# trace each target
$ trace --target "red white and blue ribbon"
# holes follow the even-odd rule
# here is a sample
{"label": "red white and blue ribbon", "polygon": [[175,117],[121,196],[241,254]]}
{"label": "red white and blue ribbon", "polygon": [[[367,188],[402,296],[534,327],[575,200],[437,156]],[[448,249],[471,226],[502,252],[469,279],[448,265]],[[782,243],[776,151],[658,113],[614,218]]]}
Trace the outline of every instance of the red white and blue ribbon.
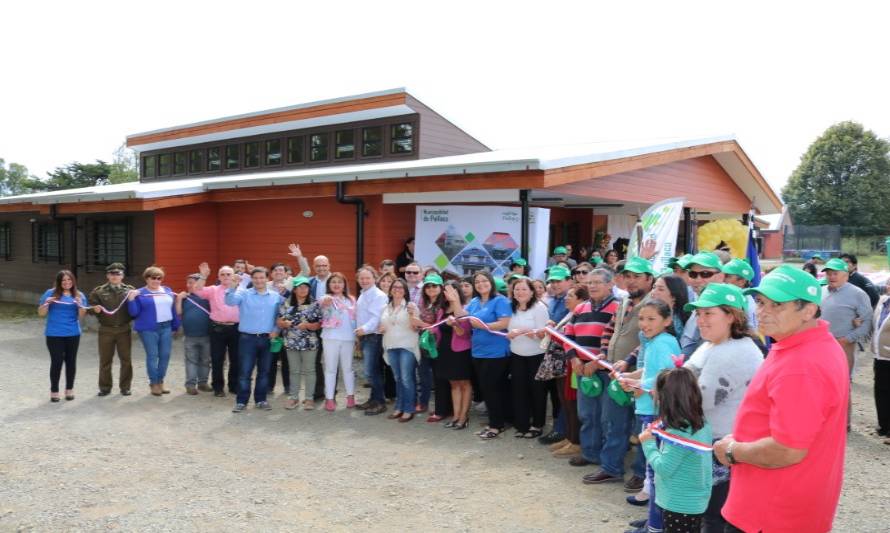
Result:
{"label": "red white and blue ribbon", "polygon": [[185,296],[185,300],[189,302],[209,316],[211,311],[207,309],[197,302],[193,300],[190,296]]}
{"label": "red white and blue ribbon", "polygon": [[707,444],[667,432],[663,429],[663,425],[659,420],[648,425],[647,428],[661,439],[672,444],[702,453],[712,453],[713,447]]}
{"label": "red white and blue ribbon", "polygon": [[[74,305],[82,309],[91,310],[97,306],[84,306],[78,301],[69,302],[53,299],[45,302],[44,305],[56,304],[67,305]],[[127,302],[129,298],[125,297],[114,310],[109,310],[102,305],[98,305],[102,313],[109,315],[113,315],[123,307]],[[163,293],[154,293],[140,294],[140,296],[145,296],[149,297],[156,296],[170,296],[170,294],[165,292]]]}

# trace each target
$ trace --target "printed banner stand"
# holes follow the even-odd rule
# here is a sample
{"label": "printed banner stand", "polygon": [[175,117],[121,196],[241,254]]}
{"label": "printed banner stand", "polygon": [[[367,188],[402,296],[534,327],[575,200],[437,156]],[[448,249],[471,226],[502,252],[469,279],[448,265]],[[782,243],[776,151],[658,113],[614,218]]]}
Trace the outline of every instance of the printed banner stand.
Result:
{"label": "printed banner stand", "polygon": [[[499,277],[508,271],[511,261],[521,256],[521,211],[520,207],[498,206],[470,206],[432,205],[428,206],[417,206],[415,228],[415,258],[422,266],[433,265],[442,272],[446,271],[463,276],[487,269]],[[550,210],[543,208],[530,208],[529,253],[528,261],[532,277],[542,277],[546,266]]]}
{"label": "printed banner stand", "polygon": [[656,203],[649,207],[642,216],[635,229],[631,235],[627,253],[628,258],[638,255],[641,243],[653,238],[658,244],[656,255],[651,258],[654,271],[659,272],[666,267],[667,260],[675,255],[678,233],[679,221],[682,214],[685,198],[671,198]]}

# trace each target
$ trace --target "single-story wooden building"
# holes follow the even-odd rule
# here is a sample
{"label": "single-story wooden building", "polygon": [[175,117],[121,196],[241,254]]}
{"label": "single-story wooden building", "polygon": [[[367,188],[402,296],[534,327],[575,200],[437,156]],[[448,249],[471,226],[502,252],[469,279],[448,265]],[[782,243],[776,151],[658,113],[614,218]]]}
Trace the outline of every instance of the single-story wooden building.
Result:
{"label": "single-story wooden building", "polygon": [[606,231],[665,197],[686,196],[684,235],[699,220],[781,212],[782,203],[735,139],[729,136],[695,140],[609,143],[493,151],[401,88],[182,125],[128,136],[127,143],[139,155],[139,182],[0,198],[0,299],[31,301],[51,284],[55,272],[64,267],[75,271],[82,287],[91,287],[104,280],[104,266],[117,260],[128,265],[129,281],[141,284],[139,273],[153,263],[165,268],[170,286],[182,287],[185,276],[205,260],[215,267],[241,257],[264,266],[286,258],[286,243],[299,242],[308,258],[322,253],[330,257],[333,269],[352,273],[357,264],[395,257],[414,230],[415,205],[435,203],[550,207],[551,243],[592,243],[596,231]]}

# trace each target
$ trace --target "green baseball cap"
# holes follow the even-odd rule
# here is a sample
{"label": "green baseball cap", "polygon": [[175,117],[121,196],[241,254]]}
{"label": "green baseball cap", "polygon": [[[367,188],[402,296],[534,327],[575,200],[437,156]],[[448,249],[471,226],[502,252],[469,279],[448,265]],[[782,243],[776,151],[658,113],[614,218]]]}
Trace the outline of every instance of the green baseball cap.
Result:
{"label": "green baseball cap", "polygon": [[581,376],[578,380],[578,389],[585,395],[589,397],[597,397],[601,395],[603,391],[603,387],[601,379],[597,376],[588,377],[586,376]]}
{"label": "green baseball cap", "polygon": [[691,254],[686,254],[678,258],[676,265],[685,270],[687,267],[688,269],[689,262],[692,258],[694,256]]}
{"label": "green baseball cap", "polygon": [[595,267],[599,265],[604,262],[603,261],[602,257],[596,256],[590,258],[590,261],[594,267]]}
{"label": "green baseball cap", "polygon": [[612,380],[607,389],[608,396],[619,406],[629,406],[633,401],[633,393],[625,391],[621,388],[620,383],[616,380]]}
{"label": "green baseball cap", "polygon": [[570,278],[571,274],[568,270],[563,267],[559,266],[553,266],[548,271],[548,275],[546,281],[562,281]]}
{"label": "green baseball cap", "polygon": [[825,265],[822,269],[823,273],[826,270],[831,270],[847,272],[849,271],[848,266],[846,262],[839,258],[833,258],[828,260]]}
{"label": "green baseball cap", "polygon": [[494,279],[495,283],[495,287],[498,292],[505,292],[507,289],[507,284],[504,279],[499,276],[495,276]]}
{"label": "green baseball cap", "polygon": [[801,300],[817,304],[821,304],[821,287],[816,279],[804,270],[785,265],[781,265],[765,276],[759,286],[743,290],[743,294],[750,295],[760,294],[773,301],[781,303],[796,300]]}
{"label": "green baseball cap", "polygon": [[310,280],[310,279],[304,276],[300,276],[293,278],[291,284],[293,289],[299,286],[304,284],[307,285],[311,285]]}
{"label": "green baseball cap", "polygon": [[567,249],[563,246],[556,246],[553,251],[553,255],[567,255]]}
{"label": "green baseball cap", "polygon": [[650,261],[638,256],[634,256],[626,261],[623,272],[630,272],[642,274],[648,274],[655,276],[656,274]]}
{"label": "green baseball cap", "polygon": [[527,261],[525,259],[521,258],[517,258],[512,261],[511,265],[514,266],[519,265],[517,266],[522,266],[524,267],[528,265]]}
{"label": "green baseball cap", "polygon": [[721,267],[724,274],[734,275],[744,279],[749,282],[753,279],[754,275],[753,269],[748,262],[737,258],[736,257]]}
{"label": "green baseball cap", "polygon": [[430,284],[442,286],[444,282],[440,275],[432,273],[424,277],[422,285],[426,285]]}
{"label": "green baseball cap", "polygon": [[664,268],[658,273],[657,277],[661,277],[674,274],[674,272],[672,268]]}
{"label": "green baseball cap", "polygon": [[819,278],[818,281],[821,286],[825,286],[829,283],[828,282],[827,278],[822,277],[824,278]]}
{"label": "green baseball cap", "polygon": [[686,269],[691,268],[692,264],[697,264],[703,267],[713,269],[720,271],[722,270],[722,264],[719,257],[712,252],[699,252],[690,258],[687,262]]}
{"label": "green baseball cap", "polygon": [[747,310],[747,301],[741,289],[734,285],[722,283],[709,283],[695,301],[684,305],[684,311],[690,312],[697,308],[701,308],[716,307],[725,305],[739,309]]}

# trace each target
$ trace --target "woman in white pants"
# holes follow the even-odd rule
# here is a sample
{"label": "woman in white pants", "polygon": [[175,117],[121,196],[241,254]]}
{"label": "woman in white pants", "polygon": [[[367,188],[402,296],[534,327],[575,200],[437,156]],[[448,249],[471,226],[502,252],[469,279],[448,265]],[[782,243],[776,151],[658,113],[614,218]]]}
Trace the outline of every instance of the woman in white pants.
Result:
{"label": "woman in white pants", "polygon": [[334,397],[338,368],[342,369],[343,377],[347,393],[347,408],[354,408],[355,377],[352,365],[356,337],[355,298],[349,295],[346,278],[342,273],[336,272],[329,277],[326,284],[326,294],[320,302],[323,311],[322,328],[325,395],[325,410],[336,411],[336,404]]}

